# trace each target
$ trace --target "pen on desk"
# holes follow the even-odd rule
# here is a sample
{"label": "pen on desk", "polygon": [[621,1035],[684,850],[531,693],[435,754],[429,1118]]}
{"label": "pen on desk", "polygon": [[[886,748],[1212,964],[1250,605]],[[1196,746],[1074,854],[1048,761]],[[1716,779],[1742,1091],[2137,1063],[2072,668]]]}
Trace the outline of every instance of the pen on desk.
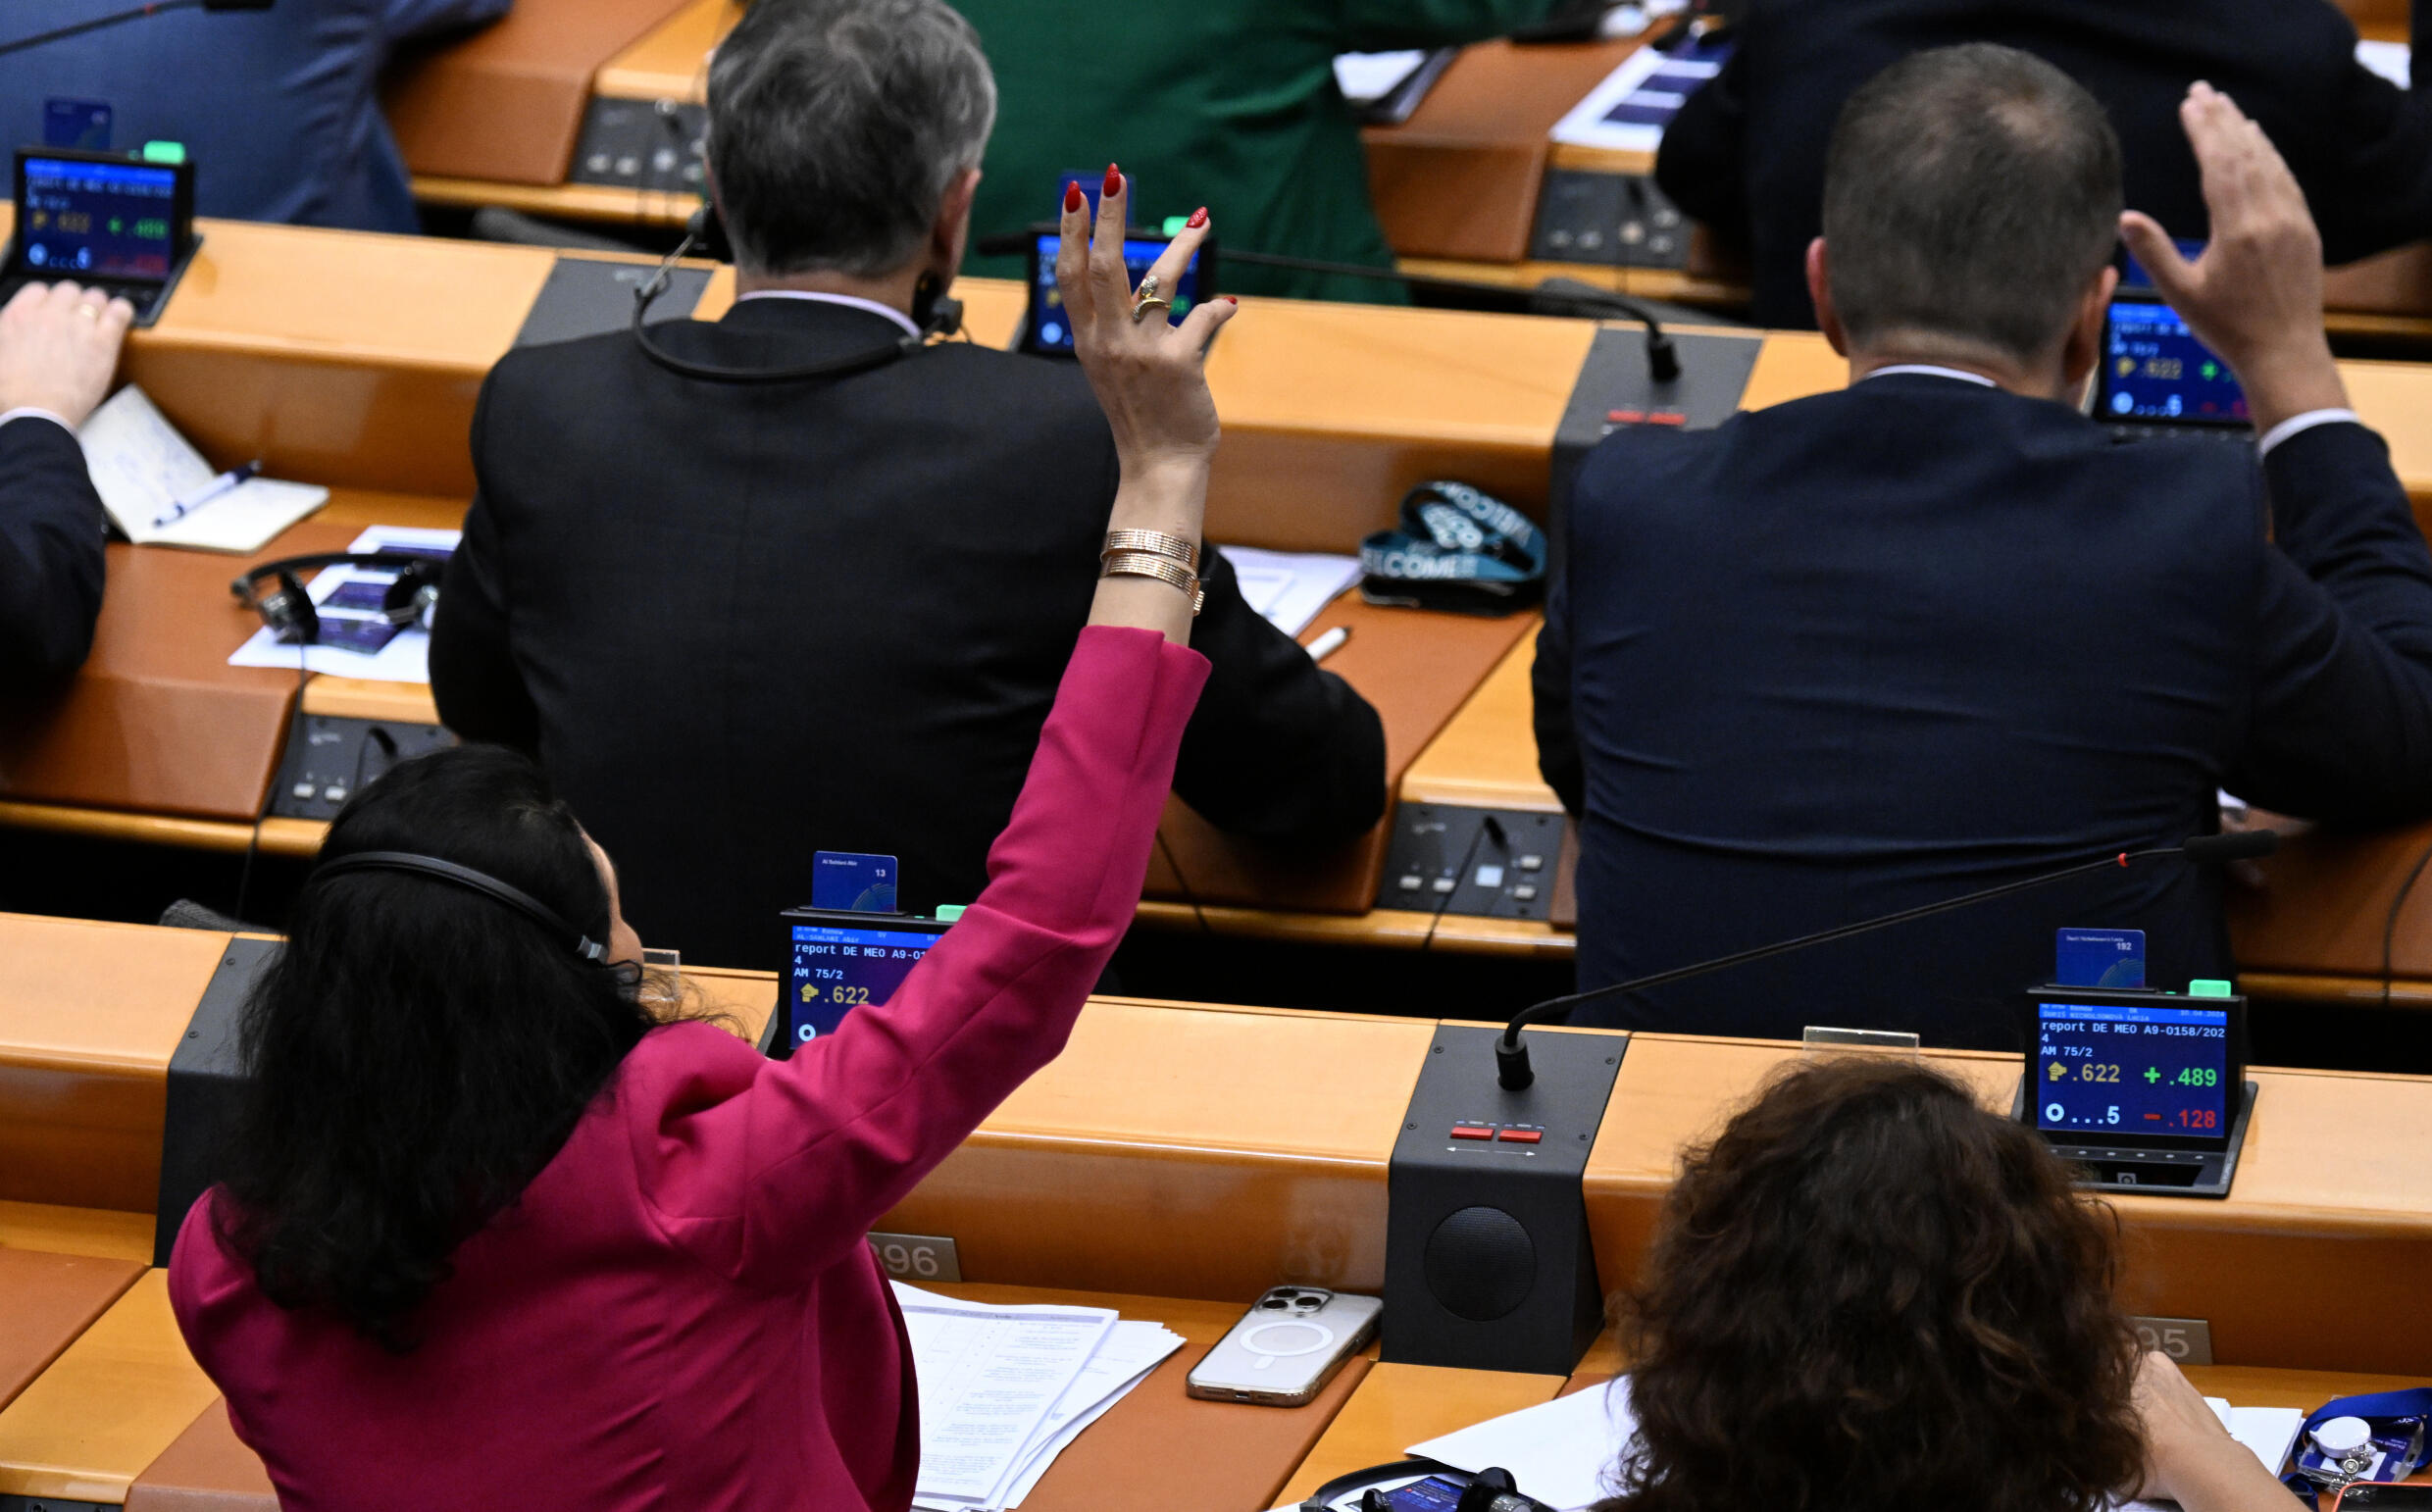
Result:
{"label": "pen on desk", "polygon": [[169,512],[154,520],[153,529],[160,529],[180,519],[235,488],[258,474],[262,465],[261,459],[256,459],[220,475],[184,498],[174,502]]}
{"label": "pen on desk", "polygon": [[1338,626],[1328,630],[1307,646],[1307,653],[1313,662],[1320,662],[1346,643],[1350,635],[1349,628]]}

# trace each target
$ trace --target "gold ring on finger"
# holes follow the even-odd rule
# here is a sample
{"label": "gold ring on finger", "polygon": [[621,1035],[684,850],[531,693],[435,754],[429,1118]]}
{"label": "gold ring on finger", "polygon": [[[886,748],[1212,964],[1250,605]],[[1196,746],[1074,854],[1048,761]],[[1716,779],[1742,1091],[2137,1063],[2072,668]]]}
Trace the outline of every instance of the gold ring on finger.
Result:
{"label": "gold ring on finger", "polygon": [[1165,299],[1156,297],[1146,297],[1137,300],[1132,313],[1133,322],[1137,325],[1144,322],[1150,310],[1170,310],[1171,302]]}
{"label": "gold ring on finger", "polygon": [[1137,297],[1141,300],[1150,300],[1157,299],[1161,292],[1161,284],[1157,276],[1152,272],[1143,276],[1136,291]]}
{"label": "gold ring on finger", "polygon": [[99,308],[88,302],[78,302],[76,307],[78,313],[87,320],[98,320]]}

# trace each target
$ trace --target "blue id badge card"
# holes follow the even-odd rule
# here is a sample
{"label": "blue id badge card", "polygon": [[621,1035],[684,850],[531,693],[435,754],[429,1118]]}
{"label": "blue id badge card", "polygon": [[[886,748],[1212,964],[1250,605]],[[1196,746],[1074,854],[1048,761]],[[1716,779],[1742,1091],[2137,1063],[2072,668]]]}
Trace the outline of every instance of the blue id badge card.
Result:
{"label": "blue id badge card", "polygon": [[888,913],[897,911],[898,859],[891,855],[816,851],[813,864],[813,908],[825,910]]}
{"label": "blue id badge card", "polygon": [[2146,935],[2144,931],[2066,928],[2056,931],[2054,985],[2111,988],[2142,988],[2146,983]]}

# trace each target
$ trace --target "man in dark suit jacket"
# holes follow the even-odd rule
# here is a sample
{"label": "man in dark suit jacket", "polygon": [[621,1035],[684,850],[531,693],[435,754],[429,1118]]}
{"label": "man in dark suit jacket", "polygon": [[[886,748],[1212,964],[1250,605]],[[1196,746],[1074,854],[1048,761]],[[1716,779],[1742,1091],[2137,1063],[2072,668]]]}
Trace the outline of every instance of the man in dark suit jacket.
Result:
{"label": "man in dark suit jacket", "polygon": [[[2319,247],[2298,187],[2259,131],[2208,88],[2191,91],[2186,126],[2205,163],[2215,235],[2199,262],[2183,262],[2152,220],[2120,213],[2117,147],[2096,102],[2062,75],[2023,53],[1982,45],[1913,54],[1854,95],[1833,137],[1823,238],[1808,265],[1825,333],[1850,363],[1849,388],[1737,416],[1713,431],[1617,431],[1579,474],[1535,671],[1541,766],[1581,824],[1579,982],[1583,990],[2215,829],[2219,788],[2290,814],[2368,824],[2432,812],[2432,561],[2380,439],[2356,421],[2321,330]],[[1793,1037],[1809,1023],[1910,1030],[1939,1044],[2014,1045],[2014,994],[2052,976],[2055,928],[2144,929],[2153,985],[2232,975],[2216,873],[2161,859],[1590,1008],[1577,1022]],[[2226,438],[2119,443],[2070,404],[2096,360],[2121,232],[2171,303],[2242,379],[2262,452]]]}
{"label": "man in dark suit jacket", "polygon": [[[1812,328],[1816,321],[1802,273],[1806,245],[1819,233],[1827,137],[1845,100],[1879,70],[1913,51],[1981,40],[2040,55],[2084,84],[2104,107],[2123,146],[2126,205],[2154,217],[2177,238],[2203,239],[2207,224],[2197,170],[2174,115],[2189,85],[2200,78],[2228,93],[2269,135],[2305,189],[2330,263],[2345,263],[2432,233],[2432,89],[2404,90],[2357,63],[2356,27],[2327,0],[1754,0],[1737,33],[1738,49],[1715,79],[1692,96],[1665,133],[1655,172],[1661,188],[1688,213],[1750,252],[1754,318],[1763,326]],[[2432,0],[2412,0],[2418,36]]]}
{"label": "man in dark suit jacket", "polygon": [[[937,0],[763,1],[721,46],[710,80],[712,169],[737,252],[739,301],[721,322],[657,326],[654,338],[680,361],[753,373],[844,361],[849,371],[796,381],[704,381],[668,370],[624,334],[512,352],[488,378],[472,437],[481,489],[441,593],[431,662],[440,715],[462,735],[532,749],[621,867],[628,912],[645,936],[707,964],[773,965],[780,908],[808,902],[814,850],[890,853],[902,861],[899,905],[916,913],[976,897],[1090,601],[1117,466],[1109,430],[1077,366],[956,342],[919,346],[917,320],[958,266],[994,95],[969,26]],[[1373,708],[1247,607],[1231,568],[1211,551],[1193,643],[1214,665],[1176,776],[1177,793],[1219,827],[1282,846],[1324,846],[1368,830],[1385,806],[1383,729]]]}
{"label": "man in dark suit jacket", "polygon": [[55,680],[81,666],[90,645],[103,592],[105,517],[75,433],[106,394],[132,312],[128,304],[64,281],[23,287],[0,312],[0,689],[22,692]]}

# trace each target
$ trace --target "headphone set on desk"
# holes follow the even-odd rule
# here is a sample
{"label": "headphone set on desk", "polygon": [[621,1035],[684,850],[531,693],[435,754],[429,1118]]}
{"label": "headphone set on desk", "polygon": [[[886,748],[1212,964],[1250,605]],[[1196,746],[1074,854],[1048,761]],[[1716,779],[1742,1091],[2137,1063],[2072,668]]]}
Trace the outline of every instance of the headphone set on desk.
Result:
{"label": "headphone set on desk", "polygon": [[723,227],[713,206],[705,203],[690,217],[684,238],[659,266],[651,278],[636,291],[631,330],[644,357],[665,370],[702,381],[753,384],[790,382],[866,371],[917,353],[935,339],[949,337],[960,331],[962,304],[942,296],[943,284],[933,275],[924,275],[914,293],[912,317],[921,329],[885,344],[817,363],[782,368],[738,368],[696,362],[672,353],[648,332],[647,311],[669,285],[678,263],[697,248],[720,261],[731,261]]}
{"label": "headphone set on desk", "polygon": [[444,562],[428,556],[395,552],[300,554],[256,566],[231,582],[229,589],[243,607],[254,610],[279,642],[310,645],[319,642],[320,612],[297,575],[333,566],[394,572],[396,577],[383,592],[380,615],[400,628],[423,621],[438,596]]}

